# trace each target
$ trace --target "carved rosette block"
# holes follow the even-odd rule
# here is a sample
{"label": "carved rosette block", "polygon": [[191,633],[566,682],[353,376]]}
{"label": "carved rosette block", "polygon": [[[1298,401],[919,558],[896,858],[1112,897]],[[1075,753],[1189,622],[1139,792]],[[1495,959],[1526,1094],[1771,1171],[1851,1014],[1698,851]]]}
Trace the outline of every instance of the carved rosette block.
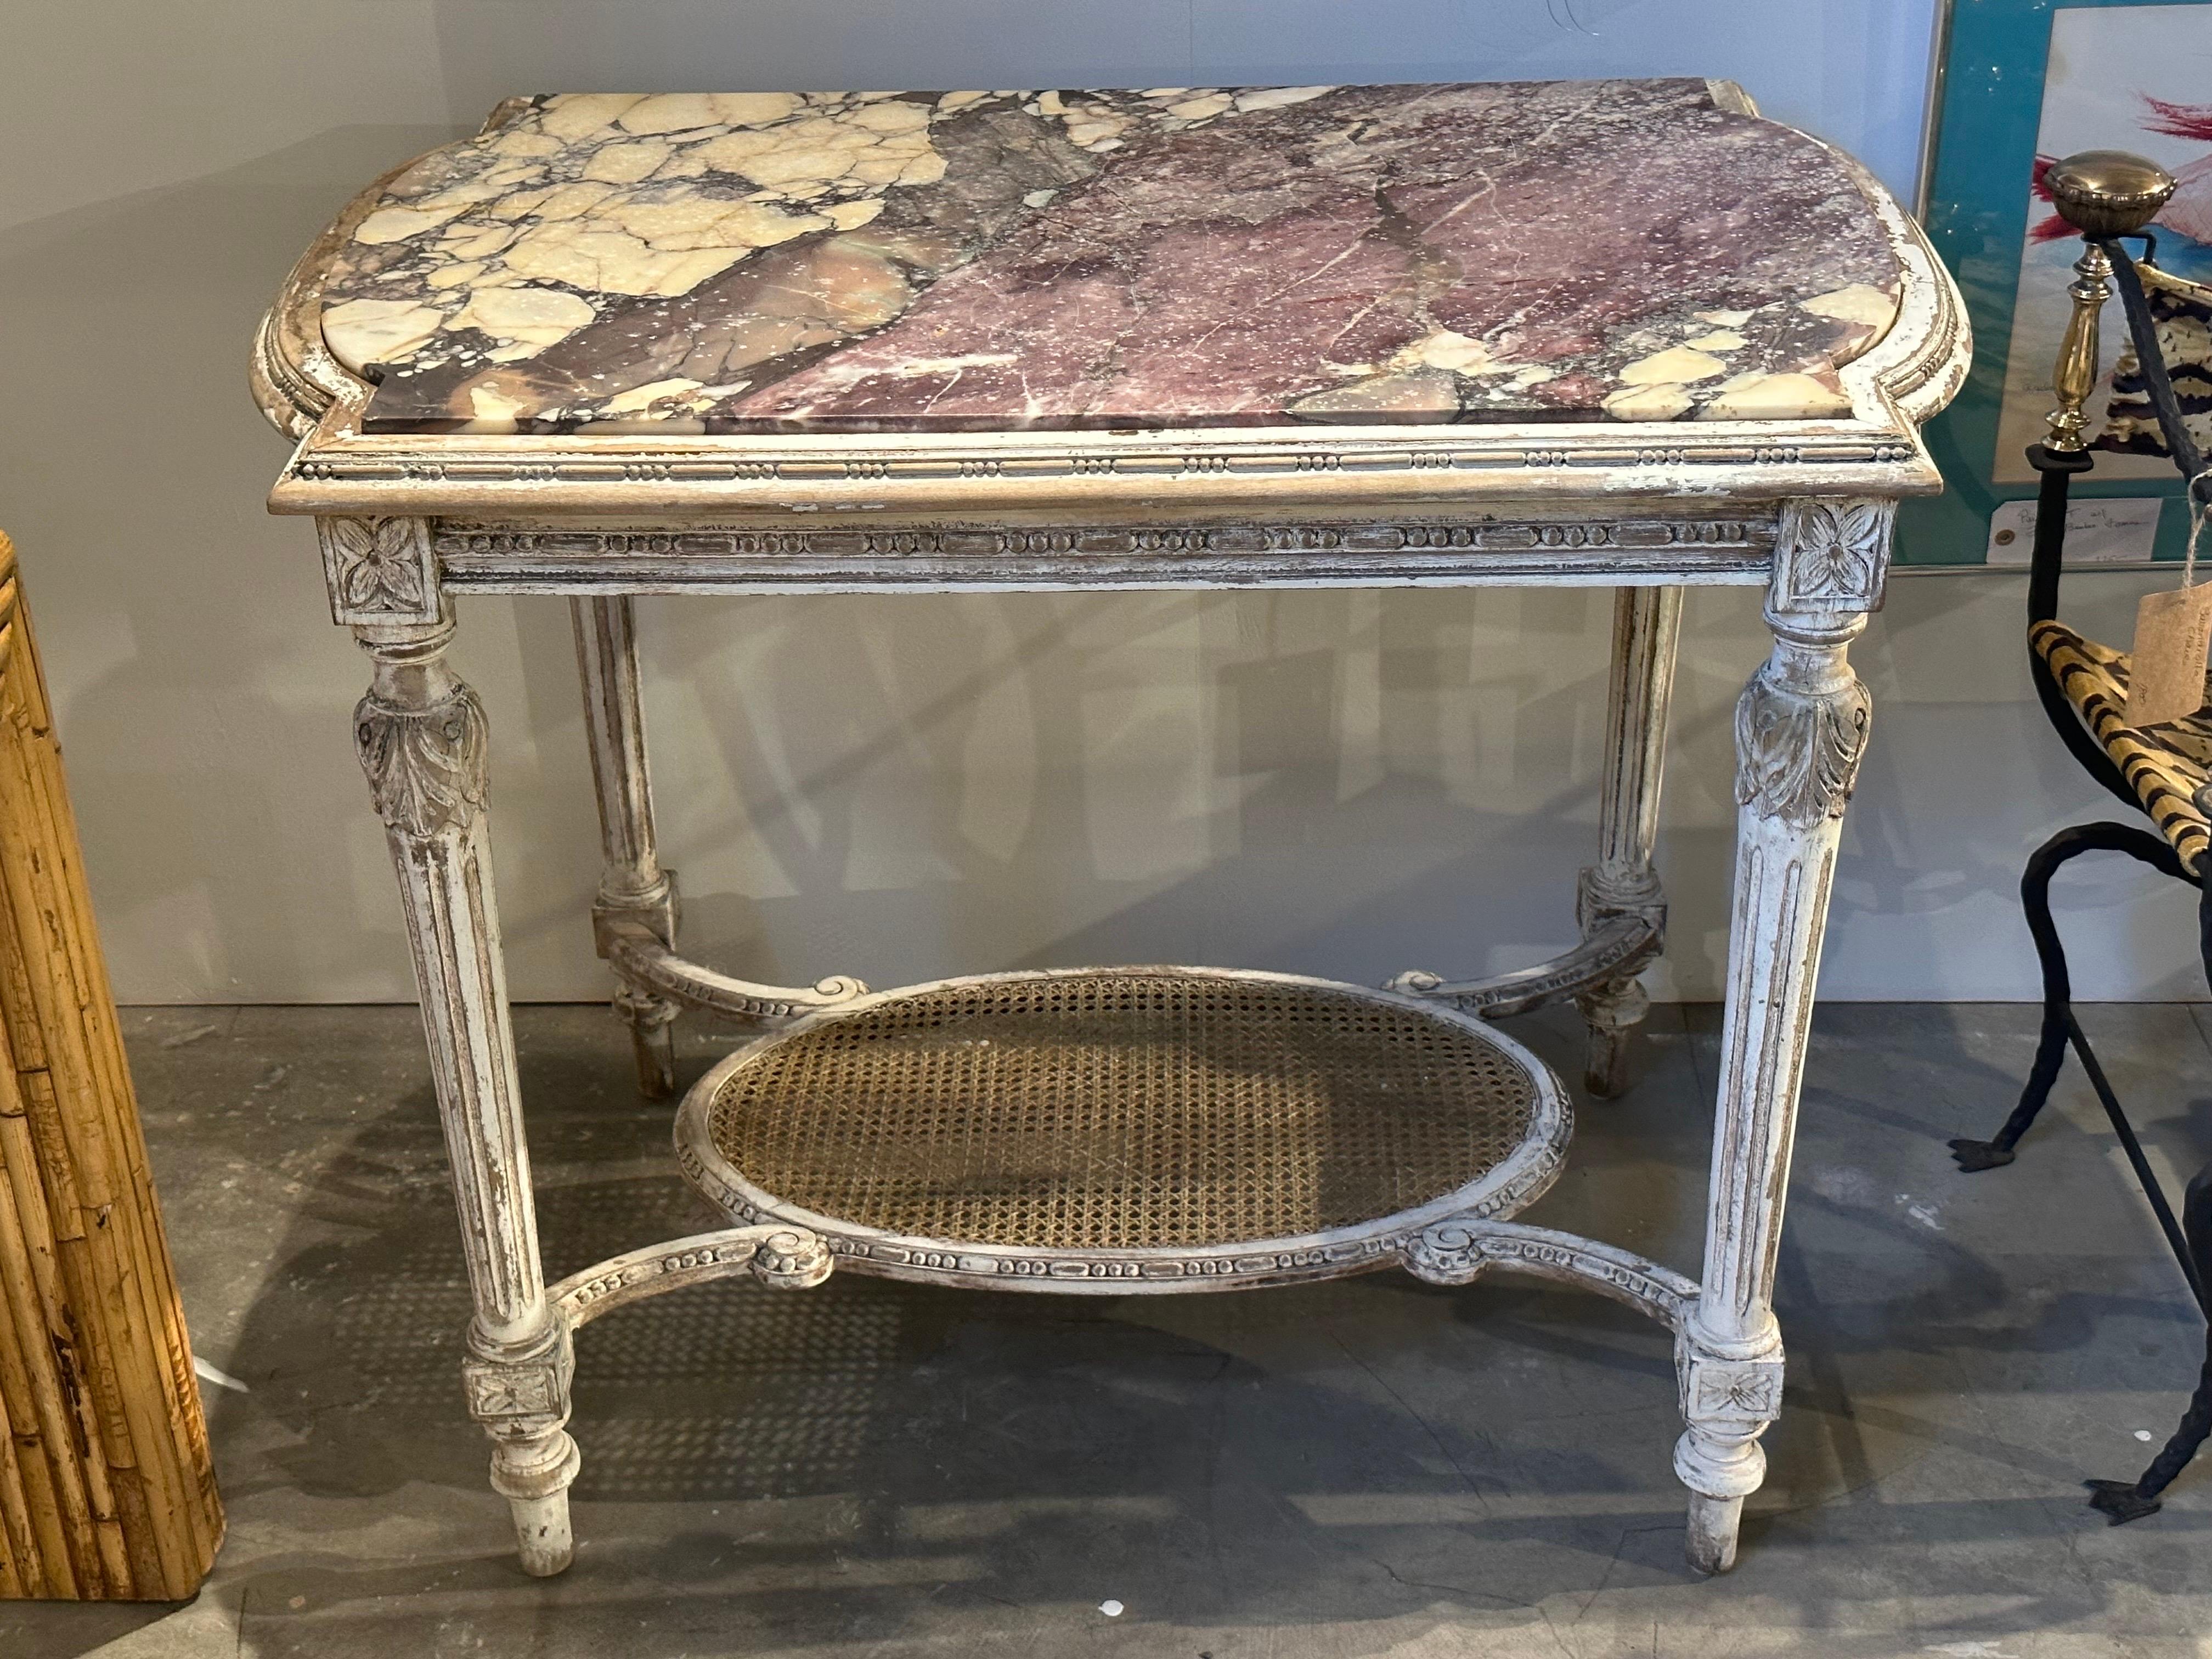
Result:
{"label": "carved rosette block", "polygon": [[343,626],[398,622],[434,623],[439,619],[441,602],[438,567],[427,520],[413,517],[322,517],[316,521],[333,619]]}
{"label": "carved rosette block", "polygon": [[1704,1354],[1685,1343],[1677,1367],[1680,1404],[1685,1419],[1707,1425],[1749,1425],[1756,1433],[1779,1416],[1784,1383],[1784,1362],[1780,1357],[1735,1360]]}
{"label": "carved rosette block", "polygon": [[1893,500],[1867,498],[1799,498],[1785,502],[1781,512],[1769,608],[1774,613],[1814,611],[1870,611],[1881,607],[1896,504]]}
{"label": "carved rosette block", "polygon": [[471,1417],[498,1443],[536,1442],[564,1427],[568,1419],[574,1367],[573,1343],[565,1322],[554,1321],[534,1346],[520,1353],[475,1340],[462,1370]]}

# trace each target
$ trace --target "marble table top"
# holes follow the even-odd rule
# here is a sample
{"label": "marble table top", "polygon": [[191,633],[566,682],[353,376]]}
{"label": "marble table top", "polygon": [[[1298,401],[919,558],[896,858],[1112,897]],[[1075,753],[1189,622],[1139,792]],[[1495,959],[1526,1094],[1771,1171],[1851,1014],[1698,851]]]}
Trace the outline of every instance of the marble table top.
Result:
{"label": "marble table top", "polygon": [[368,433],[1010,431],[1473,422],[1801,419],[1849,413],[1836,369],[1878,340],[1896,315],[1903,275],[1859,173],[1826,147],[1687,79],[1431,86],[1053,91],[568,94],[519,101],[486,133],[434,152],[390,179],[325,273],[320,328],[333,356],[377,384],[362,419]]}

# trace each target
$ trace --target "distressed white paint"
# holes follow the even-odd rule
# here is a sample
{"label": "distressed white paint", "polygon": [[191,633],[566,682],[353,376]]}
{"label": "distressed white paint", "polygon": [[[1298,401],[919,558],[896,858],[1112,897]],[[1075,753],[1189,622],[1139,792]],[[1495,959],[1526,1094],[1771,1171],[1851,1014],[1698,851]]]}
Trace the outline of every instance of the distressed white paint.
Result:
{"label": "distressed white paint", "polygon": [[[1634,1300],[1676,1327],[1684,1420],[1675,1468],[1690,1489],[1689,1559],[1706,1572],[1732,1565],[1742,1500],[1764,1477],[1758,1437],[1781,1407],[1780,1340],[1771,1310],[1772,1263],[1839,824],[1866,742],[1869,703],[1844,651],[1882,598],[1897,499],[1938,483],[1917,429],[1963,380],[1970,347],[1960,297],[1921,233],[1869,185],[1904,278],[1896,325],[1840,375],[1848,416],[1637,430],[1532,424],[1477,432],[1352,428],[1164,433],[547,435],[499,443],[464,433],[375,437],[361,430],[370,386],[331,356],[319,325],[324,264],[379,197],[361,193],[295,266],[254,340],[251,385],[270,423],[299,442],[270,498],[276,511],[315,514],[334,614],[352,622],[378,664],[355,734],[399,873],[478,1311],[464,1370],[472,1413],[495,1438],[492,1486],[510,1499],[525,1568],[557,1573],[568,1561],[570,1323],[592,1288],[543,1287],[484,830],[488,749],[482,703],[441,660],[452,624],[425,579],[459,592],[572,594],[605,866],[593,930],[620,978],[648,1091],[671,1079],[662,1032],[672,1000],[808,1028],[837,1020],[857,984],[823,981],[813,992],[738,982],[688,964],[674,950],[673,889],[659,866],[629,595],[1147,588],[1658,584],[1662,594],[1618,599],[1598,860],[1581,878],[1583,944],[1493,1006],[1577,992],[1593,1024],[1598,1082],[1614,1083],[1621,1038],[1643,1006],[1626,982],[1661,921],[1650,850],[1681,584],[1764,582],[1773,647],[1735,708],[1737,855],[1705,1277],[1698,1292],[1598,1241],[1572,1240],[1533,1260]],[[863,1271],[933,1281],[1176,1291],[1353,1273],[1390,1255],[1449,1276],[1474,1263],[1472,1235],[1430,1239],[1432,1227],[1504,1219],[1557,1171],[1566,1119],[1556,1082],[1539,1073],[1531,1135],[1492,1171],[1426,1208],[1297,1239],[1082,1253],[903,1237],[793,1207],[722,1158],[708,1127],[720,1083],[781,1039],[770,1036],[728,1059],[693,1091],[678,1120],[678,1164],[737,1222],[793,1227],[757,1244],[772,1277],[817,1278],[833,1249]],[[735,1266],[695,1238],[600,1265],[592,1284],[637,1296]],[[1407,974],[1397,994],[1480,1007],[1490,988]]]}

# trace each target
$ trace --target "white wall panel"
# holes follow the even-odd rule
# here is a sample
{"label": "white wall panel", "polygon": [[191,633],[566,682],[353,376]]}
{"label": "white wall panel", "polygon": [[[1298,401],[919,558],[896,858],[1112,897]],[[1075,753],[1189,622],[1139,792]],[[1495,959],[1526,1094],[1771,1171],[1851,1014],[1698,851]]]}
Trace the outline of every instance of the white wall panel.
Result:
{"label": "white wall panel", "polygon": [[[259,510],[282,448],[243,392],[245,341],[289,260],[355,186],[516,91],[574,86],[1012,84],[1707,73],[1741,79],[1771,111],[1856,149],[1900,191],[1910,188],[1929,29],[1926,0],[1789,4],[1589,0],[210,0],[185,29],[151,0],[15,9],[0,23],[0,152],[16,159],[1,207],[0,520],[19,541],[59,705],[90,868],[119,990],[126,1000],[337,1000],[410,995],[386,858],[347,740],[365,664],[325,617],[310,532]],[[1563,943],[1594,811],[1607,599],[1551,593],[1040,596],[652,603],[642,608],[667,841],[702,948],[770,979],[848,969],[880,982],[1032,962],[1165,959],[1301,969],[1373,980],[1402,967],[1502,968]],[[2021,665],[2018,576],[1902,580],[1857,653],[1877,699],[1875,738],[1845,844],[1826,988],[1846,998],[2024,997],[2034,977],[2013,892],[2021,857],[2046,832],[2100,805],[2040,723]],[[556,601],[467,604],[458,656],[487,695],[495,732],[495,834],[520,997],[583,997],[604,988],[586,936],[595,846],[564,610]],[[1763,638],[1750,594],[1692,598],[1662,858],[1677,905],[1668,994],[1712,995],[1724,915],[1730,702]],[[2199,996],[2183,893],[2116,861],[2075,867],[2061,897],[2086,995]],[[2074,585],[2084,620],[2123,633],[2143,578],[2103,574]]]}

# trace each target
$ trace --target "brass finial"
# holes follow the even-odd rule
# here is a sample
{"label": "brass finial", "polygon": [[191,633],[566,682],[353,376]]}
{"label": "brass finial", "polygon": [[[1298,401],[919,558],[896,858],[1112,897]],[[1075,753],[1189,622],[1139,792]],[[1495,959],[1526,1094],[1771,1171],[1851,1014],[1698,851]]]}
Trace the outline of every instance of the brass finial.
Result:
{"label": "brass finial", "polygon": [[[2176,189],[2175,178],[2152,161],[2124,151],[2091,150],[2069,156],[2051,167],[2043,181],[2062,217],[2086,237],[2103,238],[2135,234],[2148,223]],[[2052,378],[2059,404],[2047,417],[2046,450],[2057,454],[2081,454],[2087,442],[2087,404],[2094,390],[2099,364],[2099,317],[2110,295],[2111,260],[2094,241],[2084,248],[2069,291],[2073,305]]]}
{"label": "brass finial", "polygon": [[2043,180],[2062,218],[2086,235],[2105,237],[2135,234],[2154,216],[2177,188],[2174,177],[2153,161],[2124,151],[2100,149],[2076,153],[2053,164]]}

